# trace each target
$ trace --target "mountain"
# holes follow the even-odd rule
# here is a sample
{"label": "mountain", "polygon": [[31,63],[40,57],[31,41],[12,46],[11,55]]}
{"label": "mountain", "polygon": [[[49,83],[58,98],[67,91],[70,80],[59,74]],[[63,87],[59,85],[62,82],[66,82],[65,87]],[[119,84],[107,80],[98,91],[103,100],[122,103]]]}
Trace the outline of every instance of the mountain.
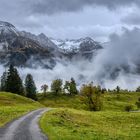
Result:
{"label": "mountain", "polygon": [[20,35],[26,38],[28,38],[35,41],[35,42],[40,44],[41,46],[50,50],[51,51],[58,51],[58,49],[57,45],[50,40],[46,35],[42,33],[38,35],[35,35],[28,32],[23,31],[19,33],[21,34]]}
{"label": "mountain", "polygon": [[103,48],[99,43],[95,41],[91,38],[89,37],[85,37],[87,38],[74,39],[68,40],[70,39],[62,40],[58,39],[58,40],[51,38],[50,38],[52,42],[53,42],[60,48],[62,52],[68,55],[71,55],[72,57],[77,56],[75,57],[79,56],[90,59],[91,57],[92,59],[93,53],[94,55],[97,51],[98,50],[102,49]]}
{"label": "mountain", "polygon": [[15,27],[16,26],[14,26],[11,24],[7,22],[0,21],[0,33],[1,37],[4,36],[2,37],[7,37],[7,35],[15,36],[19,36],[19,33]]}
{"label": "mountain", "polygon": [[29,67],[42,66],[47,68],[51,68],[54,67],[55,63],[54,56],[48,48],[44,48],[38,43],[32,39],[27,36],[27,37],[21,35],[21,32],[16,29],[12,24],[5,22],[1,21],[0,24],[0,63],[4,64],[2,65],[7,65],[12,64],[18,66],[25,66]]}
{"label": "mountain", "polygon": [[99,43],[95,41],[91,38],[89,37],[85,37],[87,38],[76,39],[78,40],[74,39],[68,40],[70,39],[62,40],[58,39],[58,40],[51,38],[50,38],[52,41],[54,43],[60,48],[64,51],[67,52],[73,52],[71,51],[77,52],[81,51],[82,52],[92,51],[97,49],[101,49],[102,47]]}
{"label": "mountain", "polygon": [[17,66],[28,67],[34,67],[39,66],[52,69],[56,64],[58,60],[59,62],[63,60],[67,61],[71,61],[71,60],[76,58],[76,60],[86,59],[90,59],[96,54],[97,50],[102,49],[102,47],[99,43],[88,37],[75,40],[58,40],[50,38],[49,38],[44,34],[42,33],[38,35],[35,35],[31,33],[23,31],[18,31],[15,26],[7,22],[0,21],[0,63],[7,66],[7,65],[12,64]]}

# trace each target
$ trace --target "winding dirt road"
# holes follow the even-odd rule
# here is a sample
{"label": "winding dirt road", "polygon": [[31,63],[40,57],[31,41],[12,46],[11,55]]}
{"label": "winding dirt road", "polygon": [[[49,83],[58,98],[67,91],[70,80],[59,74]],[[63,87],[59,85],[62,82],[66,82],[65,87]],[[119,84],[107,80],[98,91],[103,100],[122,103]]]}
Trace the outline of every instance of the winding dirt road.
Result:
{"label": "winding dirt road", "polygon": [[41,109],[33,111],[22,117],[8,124],[5,127],[1,128],[0,129],[0,140],[48,140],[48,139],[41,131],[38,125],[38,121],[40,116],[45,112],[49,110],[50,109]]}

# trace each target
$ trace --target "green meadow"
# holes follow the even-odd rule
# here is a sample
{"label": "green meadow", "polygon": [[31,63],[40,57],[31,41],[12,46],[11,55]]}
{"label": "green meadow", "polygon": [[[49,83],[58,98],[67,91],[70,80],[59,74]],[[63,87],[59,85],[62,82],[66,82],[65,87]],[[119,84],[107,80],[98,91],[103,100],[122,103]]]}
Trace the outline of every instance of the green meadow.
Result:
{"label": "green meadow", "polygon": [[[140,114],[139,109],[135,104],[140,97],[140,93],[136,92],[124,92],[116,93],[112,92],[108,93],[104,93],[102,96],[102,102],[103,106],[101,111],[89,111],[87,106],[83,103],[79,95],[72,96],[68,95],[57,95],[49,94],[45,97],[41,94],[38,95],[38,102],[32,100],[12,93],[0,92],[0,125],[1,127],[7,123],[31,111],[45,106],[52,108],[49,112],[44,113],[40,119],[39,123],[42,130],[49,138],[51,140],[140,140]],[[130,105],[134,107],[132,112],[126,112],[125,107]]]}
{"label": "green meadow", "polygon": [[10,122],[10,121],[19,117],[31,111],[39,108],[43,106],[42,105],[30,99],[28,99],[26,98],[15,94],[3,92],[0,92],[0,126],[2,126],[8,122]]}
{"label": "green meadow", "polygon": [[[105,93],[103,96],[103,106],[102,111],[94,112],[88,111],[88,110],[84,104],[80,101],[79,96],[73,96],[71,97],[64,95],[57,97],[53,97],[52,95],[48,95],[45,99],[40,98],[40,102],[47,106],[56,108],[48,112],[43,115],[40,121],[40,125],[43,132],[48,136],[50,140],[139,140],[140,138],[140,112],[138,112],[138,108],[135,104],[139,97],[140,97],[140,93],[130,92],[123,92],[118,94],[110,93]],[[126,112],[124,107],[128,105],[132,105],[134,110],[137,112]]]}

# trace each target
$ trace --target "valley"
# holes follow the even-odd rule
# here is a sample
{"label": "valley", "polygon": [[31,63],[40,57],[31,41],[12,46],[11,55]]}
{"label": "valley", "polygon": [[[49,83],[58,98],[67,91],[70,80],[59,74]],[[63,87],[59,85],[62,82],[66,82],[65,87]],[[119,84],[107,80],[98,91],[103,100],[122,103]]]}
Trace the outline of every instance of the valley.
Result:
{"label": "valley", "polygon": [[7,123],[17,118],[34,110],[39,110],[37,109],[46,107],[51,109],[50,111],[42,114],[39,123],[42,130],[50,140],[56,140],[58,139],[63,140],[67,139],[68,140],[73,139],[80,140],[84,140],[88,138],[90,140],[116,139],[120,139],[125,140],[123,139],[131,140],[133,139],[138,140],[140,137],[139,129],[140,127],[140,113],[136,111],[137,112],[126,112],[125,109],[126,106],[131,104],[134,107],[133,110],[139,110],[135,104],[140,96],[140,92],[126,92],[122,91],[119,93],[104,93],[103,98],[103,106],[102,111],[92,112],[88,110],[87,106],[83,104],[80,96],[58,95],[60,96],[51,95],[49,92],[45,98],[43,94],[38,95],[38,102],[36,102],[14,94],[1,92],[0,95],[1,104],[0,105],[0,120],[1,129]]}
{"label": "valley", "polygon": [[140,140],[140,0],[63,0],[0,0],[0,140]]}

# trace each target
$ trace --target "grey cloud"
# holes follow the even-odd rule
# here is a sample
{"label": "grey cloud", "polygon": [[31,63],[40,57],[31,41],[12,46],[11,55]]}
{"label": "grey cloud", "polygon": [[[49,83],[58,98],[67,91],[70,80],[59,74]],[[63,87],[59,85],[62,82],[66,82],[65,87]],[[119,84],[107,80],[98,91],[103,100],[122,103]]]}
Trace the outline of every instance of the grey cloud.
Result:
{"label": "grey cloud", "polygon": [[[108,34],[111,32],[110,30],[112,25],[115,26],[118,24],[120,24],[119,17],[122,14],[115,14],[115,19],[111,10],[111,12],[105,8],[100,7],[95,7],[96,5],[100,6],[104,6],[109,8],[112,9],[122,6],[127,6],[131,4],[135,4],[140,5],[140,4],[139,0],[12,0],[12,2],[9,2],[9,0],[1,0],[0,9],[0,20],[2,20],[10,22],[20,29],[22,30],[26,30],[31,32],[37,34],[40,32],[44,32],[46,35],[55,37],[70,38],[77,38],[81,36],[91,36],[95,38],[97,37],[102,38],[107,38]],[[86,10],[91,9],[92,9],[92,7],[98,10],[96,11],[91,11],[90,10],[91,14],[87,15]],[[93,28],[99,25],[99,26],[103,26],[105,27],[105,31],[101,27],[97,27],[97,29]],[[83,12],[76,12],[83,9],[86,8]],[[80,16],[74,16],[75,14],[79,14]],[[60,15],[64,15],[64,18],[59,18],[62,16]],[[75,12],[73,13],[64,13],[66,12]],[[73,19],[75,18],[79,20],[78,21]],[[60,12],[65,12],[62,14],[60,14]],[[101,10],[106,12],[100,12]],[[94,14],[93,12],[97,13],[99,14]],[[100,20],[96,20],[98,19],[98,16]],[[110,29],[106,29],[109,27],[110,27]],[[53,15],[53,14],[57,14],[58,15]],[[113,33],[115,31],[113,30],[112,30]],[[119,30],[118,28],[115,30]],[[90,8],[89,7],[85,6],[90,6]],[[72,14],[72,16],[69,15]],[[53,17],[53,19],[50,18]]]}
{"label": "grey cloud", "polygon": [[97,41],[101,41],[102,42],[107,41],[108,36],[113,32],[118,31],[121,29],[120,25],[112,26],[105,26],[95,25],[91,26],[87,25],[89,26],[79,26],[73,27],[57,28],[48,28],[47,26],[46,30],[47,30],[49,35],[55,38],[62,38],[60,39],[68,38],[68,37],[72,39],[75,38],[81,38],[89,36],[93,38]]}
{"label": "grey cloud", "polygon": [[[139,28],[135,28],[132,30],[124,29],[124,33],[122,35],[112,34],[110,37],[110,41],[107,48],[102,51],[97,57],[95,61],[95,65],[97,66],[95,74],[96,78],[94,78],[102,81],[100,82],[106,83],[105,81],[109,80],[114,77],[118,79],[122,77],[126,79],[128,76],[128,79],[131,75],[131,78],[139,75],[140,71],[139,72],[140,61],[139,63],[140,49],[140,40],[139,38],[140,34],[140,30]],[[124,81],[127,86],[127,82],[129,83],[129,81],[125,82],[127,81]]]}
{"label": "grey cloud", "polygon": [[[44,18],[47,21],[47,15],[56,17],[55,16],[51,14],[56,14],[62,12],[76,12],[83,9],[87,6],[89,6],[95,8],[96,5],[100,6],[104,6],[110,8],[108,9],[113,9],[122,6],[127,6],[131,4],[133,4],[140,5],[140,1],[138,0],[14,0],[11,2],[8,1],[10,0],[1,0],[0,9],[0,14],[1,12],[0,19],[3,20],[7,20],[10,22],[12,22],[17,25],[22,24],[19,26],[25,27],[29,26],[33,26],[37,28],[38,24],[39,24],[40,27],[42,21],[40,19],[41,16],[44,16]],[[32,20],[28,18],[31,16],[32,16],[36,18],[36,20]],[[73,19],[70,20],[71,24],[74,23]],[[45,23],[42,23],[46,25],[46,21]],[[96,20],[95,18],[94,16],[94,20]],[[83,13],[78,13],[81,14]],[[81,23],[82,25],[82,20]]]}
{"label": "grey cloud", "polygon": [[60,12],[72,12],[76,11],[81,10],[86,6],[93,6],[93,7],[97,5],[98,6],[104,6],[110,9],[115,9],[117,7],[124,6],[128,6],[132,4],[140,5],[140,1],[138,0],[69,0],[71,1],[63,0],[37,0],[37,1],[32,3],[31,6],[31,7],[33,11],[33,12],[43,14],[52,14]]}
{"label": "grey cloud", "polygon": [[[115,88],[118,84],[121,88],[134,90],[135,89],[139,86],[139,81],[140,77],[138,69],[137,69],[140,65],[139,59],[140,53],[140,42],[139,38],[140,34],[140,28],[136,28],[132,30],[124,29],[124,30],[122,35],[114,34],[113,33],[110,37],[110,41],[107,46],[98,53],[96,57],[94,57],[93,61],[89,62],[90,61],[82,61],[84,60],[72,62],[67,65],[64,65],[60,63],[57,63],[57,65],[52,71],[44,69],[30,70],[32,69],[25,69],[22,73],[24,76],[24,72],[28,73],[30,73],[26,71],[31,71],[34,76],[35,80],[39,83],[37,83],[38,86],[46,82],[49,84],[53,79],[62,77],[61,78],[64,80],[69,80],[73,76],[79,85],[85,83],[92,81],[96,84],[100,84],[105,87],[108,88]],[[115,80],[111,78],[113,72],[117,73]],[[84,78],[82,81],[78,79],[81,74]],[[70,73],[68,76],[67,71],[71,71],[71,75]],[[45,77],[44,79],[44,73],[49,76]],[[119,70],[120,71],[116,71],[114,70]],[[85,66],[86,63],[86,68]],[[129,68],[127,69],[124,68]]]}
{"label": "grey cloud", "polygon": [[8,13],[9,15],[9,12],[7,12],[3,13],[3,11],[4,9],[10,11],[10,15],[11,14],[15,14],[20,16],[22,15],[39,14],[48,14],[48,15],[52,14],[56,14],[60,12],[73,12],[81,10],[87,6],[93,7],[94,8],[96,6],[104,6],[110,9],[114,9],[118,7],[124,6],[128,6],[132,4],[134,4],[138,6],[140,6],[140,1],[138,0],[14,0],[10,3],[9,4],[9,0],[1,0],[0,12],[1,10],[4,15],[5,14]]}
{"label": "grey cloud", "polygon": [[121,19],[122,22],[127,24],[134,25],[140,25],[140,16],[139,12],[135,13],[132,13]]}

